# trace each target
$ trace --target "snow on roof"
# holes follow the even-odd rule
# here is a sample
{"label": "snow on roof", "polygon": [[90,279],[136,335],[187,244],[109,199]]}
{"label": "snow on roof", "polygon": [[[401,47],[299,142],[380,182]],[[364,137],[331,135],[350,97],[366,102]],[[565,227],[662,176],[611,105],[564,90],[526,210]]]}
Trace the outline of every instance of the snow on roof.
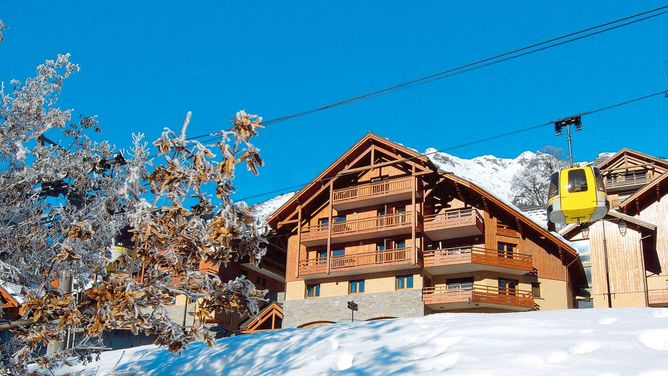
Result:
{"label": "snow on roof", "polygon": [[24,289],[23,286],[6,281],[0,279],[0,287],[4,288],[19,304],[23,304],[27,299],[23,293]]}
{"label": "snow on roof", "polygon": [[80,375],[132,374],[153,375],[326,375],[330,374],[361,375],[564,375],[665,375],[668,350],[668,309],[654,308],[627,308],[623,309],[579,309],[498,314],[478,313],[445,313],[413,318],[360,322],[344,322],[307,329],[288,329],[219,339],[212,348],[201,342],[195,343],[177,355],[151,345],[101,353],[100,360],[85,365],[65,366],[53,371],[57,376],[81,371]]}

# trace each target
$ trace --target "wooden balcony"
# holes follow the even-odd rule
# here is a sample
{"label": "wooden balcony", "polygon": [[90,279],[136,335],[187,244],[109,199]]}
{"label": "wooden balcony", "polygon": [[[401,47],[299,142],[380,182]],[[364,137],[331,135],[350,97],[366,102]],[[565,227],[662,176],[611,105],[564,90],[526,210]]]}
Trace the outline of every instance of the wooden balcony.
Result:
{"label": "wooden balcony", "polygon": [[304,259],[300,260],[299,265],[299,275],[304,277],[309,276],[316,277],[327,276],[327,257],[321,257],[320,258]]}
{"label": "wooden balcony", "polygon": [[650,307],[668,307],[668,289],[655,289],[648,291],[648,299]]}
{"label": "wooden balcony", "polygon": [[365,184],[334,190],[332,202],[335,209],[340,210],[345,210],[360,207],[364,207],[405,200],[410,200],[412,197],[412,176],[405,178],[400,178]]}
{"label": "wooden balcony", "polygon": [[619,176],[611,178],[607,178],[605,181],[606,190],[611,191],[622,191],[629,190],[638,189],[649,183],[651,179],[646,175],[632,175],[630,176]]}
{"label": "wooden balcony", "polygon": [[465,286],[453,288],[445,286],[431,287],[423,288],[423,300],[425,304],[435,311],[480,308],[493,308],[514,311],[525,311],[533,309],[534,305],[534,299],[531,292],[516,290],[501,290],[496,287],[480,285],[475,284],[471,286]]}
{"label": "wooden balcony", "polygon": [[531,255],[514,252],[506,252],[493,249],[487,249],[480,247],[467,246],[463,247],[455,247],[423,251],[422,257],[425,269],[429,271],[432,275],[447,274],[482,271],[493,271],[510,274],[521,275],[531,272],[533,268]]}
{"label": "wooden balcony", "polygon": [[[332,242],[343,242],[354,241],[371,238],[392,236],[411,232],[413,220],[413,213],[408,212],[402,213],[391,214],[351,220],[332,224]],[[304,227],[301,233],[301,240],[303,244],[309,246],[326,244],[329,231],[329,225],[317,225]],[[418,213],[418,228],[421,222],[421,218]]]}
{"label": "wooden balcony", "polygon": [[413,262],[414,253],[411,247],[394,249],[331,257],[330,273],[327,275],[327,258],[321,258],[306,260],[301,260],[299,266],[299,275],[305,279],[320,278],[330,276],[341,276],[365,273],[391,271],[416,268]]}
{"label": "wooden balcony", "polygon": [[476,209],[472,208],[465,208],[463,209],[455,209],[444,211],[440,213],[426,216],[424,218],[424,231],[431,239],[436,240],[448,239],[464,237],[477,236],[484,234],[484,222],[482,217]]}

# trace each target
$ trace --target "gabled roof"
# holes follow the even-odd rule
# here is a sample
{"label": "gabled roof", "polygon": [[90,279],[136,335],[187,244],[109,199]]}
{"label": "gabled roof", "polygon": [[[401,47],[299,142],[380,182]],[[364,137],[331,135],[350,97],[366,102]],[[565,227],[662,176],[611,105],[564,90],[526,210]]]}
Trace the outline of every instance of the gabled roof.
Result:
{"label": "gabled roof", "polygon": [[603,171],[609,168],[615,164],[615,163],[628,158],[636,159],[650,164],[654,164],[659,166],[665,169],[668,169],[668,161],[634,150],[628,148],[624,148],[619,151],[606,160],[601,163],[597,166],[601,171]]}
{"label": "gabled roof", "polygon": [[[626,213],[636,214],[647,205],[657,200],[666,193],[666,187],[668,187],[668,172],[653,180],[642,188],[631,195],[620,204],[620,208]],[[635,203],[635,205],[631,204]]]}
{"label": "gabled roof", "polygon": [[[282,307],[278,303],[274,302],[267,306],[256,316],[250,318],[240,326],[240,331],[247,334],[265,330],[270,330],[279,329],[276,321],[282,320],[284,316]],[[271,329],[261,329],[264,323],[269,324],[271,321]]]}
{"label": "gabled roof", "polygon": [[444,178],[468,188],[496,205],[502,210],[513,216],[525,226],[531,229],[541,236],[547,238],[560,249],[565,251],[573,257],[577,257],[577,251],[559,234],[550,232],[526,216],[518,209],[500,199],[484,189],[469,181],[453,174],[441,171],[424,155],[374,134],[369,133],[348,150],[315,179],[274,212],[269,219],[269,223],[272,227],[276,228],[279,221],[294,212],[300,202],[314,194],[325,185],[327,181],[344,169],[347,163],[367,152],[370,146],[375,144],[397,152],[397,158],[408,158],[422,163],[426,167]]}
{"label": "gabled roof", "polygon": [[450,173],[441,173],[445,178],[462,185],[481,195],[508,213],[509,213],[515,217],[524,225],[550,240],[554,243],[561,249],[565,250],[573,256],[577,256],[577,251],[562,237],[559,234],[551,232],[547,230],[529,218],[519,210],[500,199],[484,189],[467,180]]}
{"label": "gabled roof", "polygon": [[8,291],[2,286],[0,286],[0,296],[2,296],[3,300],[7,302],[6,305],[9,305],[15,307],[20,307],[21,303]]}
{"label": "gabled roof", "polygon": [[276,228],[279,221],[282,217],[294,211],[297,207],[305,198],[317,193],[319,189],[326,185],[329,181],[346,168],[346,165],[367,152],[372,145],[376,145],[395,152],[398,160],[405,159],[417,162],[434,171],[438,170],[429,159],[416,151],[408,148],[372,133],[368,133],[344,153],[320,174],[285,203],[280,207],[267,219],[271,227]]}
{"label": "gabled roof", "polygon": [[[610,210],[604,219],[616,219],[623,220],[627,222],[643,228],[651,232],[656,230],[657,226],[653,224],[631,216],[619,212],[615,210]],[[559,233],[563,236],[568,236],[572,234],[574,235],[578,233],[580,229],[580,226],[576,224],[569,224],[560,230]]]}

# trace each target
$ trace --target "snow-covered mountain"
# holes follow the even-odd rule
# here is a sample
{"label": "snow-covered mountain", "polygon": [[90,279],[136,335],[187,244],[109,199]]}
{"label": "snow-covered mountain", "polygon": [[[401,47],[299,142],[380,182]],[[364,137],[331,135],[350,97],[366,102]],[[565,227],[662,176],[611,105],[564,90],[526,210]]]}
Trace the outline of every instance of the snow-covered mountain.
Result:
{"label": "snow-covered mountain", "polygon": [[[507,203],[512,204],[513,200],[517,194],[512,188],[513,177],[523,172],[524,168],[536,157],[536,153],[529,151],[522,152],[515,158],[501,158],[490,155],[485,155],[469,159],[462,158],[443,152],[439,152],[432,148],[428,148],[425,152],[435,165],[444,171],[451,172],[460,177],[470,181],[486,190]],[[262,219],[266,218],[293,196],[296,192],[291,192],[273,198],[253,206],[254,211]],[[544,208],[531,208],[524,211],[526,215],[544,227],[546,227],[546,214]],[[600,153],[595,162],[599,162],[608,158],[614,153]],[[590,162],[580,162],[585,165]],[[545,156],[549,158],[556,158],[551,156]]]}
{"label": "snow-covered mountain", "polygon": [[436,166],[445,171],[454,173],[456,175],[472,182],[507,202],[512,202],[515,195],[511,188],[511,182],[514,176],[522,171],[522,169],[537,155],[529,150],[522,153],[514,159],[506,158],[500,158],[490,155],[481,156],[470,159],[461,158],[429,148],[425,152]]}

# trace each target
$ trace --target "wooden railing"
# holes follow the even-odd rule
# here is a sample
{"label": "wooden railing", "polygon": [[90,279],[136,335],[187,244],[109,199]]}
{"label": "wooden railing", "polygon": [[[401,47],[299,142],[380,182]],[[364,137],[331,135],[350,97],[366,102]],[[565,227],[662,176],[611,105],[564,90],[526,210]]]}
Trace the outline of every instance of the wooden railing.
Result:
{"label": "wooden railing", "polygon": [[483,218],[477,210],[473,208],[465,208],[461,209],[453,209],[441,212],[442,213],[428,215],[424,216],[424,224],[426,228],[431,227],[453,227],[465,225],[475,224],[479,227],[481,227],[483,223]]}
{"label": "wooden railing", "polygon": [[[472,284],[474,285],[462,285],[454,287],[442,286],[423,288],[423,301],[427,304],[435,303],[436,304],[444,302],[442,298],[446,298],[446,302],[458,302],[470,300],[475,303],[482,303],[520,307],[530,309],[534,307],[534,300],[531,292],[514,289],[500,289],[497,287]],[[447,299],[449,294],[456,298],[454,299]]]}
{"label": "wooden railing", "polygon": [[338,202],[386,195],[386,194],[408,190],[412,189],[412,178],[401,178],[378,182],[363,184],[351,187],[340,189],[333,191],[333,201],[334,203]]}
{"label": "wooden railing", "polygon": [[[333,223],[332,226],[332,235],[337,235],[348,234],[367,231],[373,231],[412,224],[412,217],[413,213],[409,212],[405,212],[378,216]],[[314,238],[327,237],[329,225],[319,225],[307,226],[302,229],[302,238],[308,240]]]}
{"label": "wooden railing", "polygon": [[469,262],[475,264],[480,264],[526,270],[529,271],[533,268],[531,255],[522,253],[502,251],[494,249],[487,249],[482,247],[468,246],[462,246],[458,247],[453,247],[431,250],[425,250],[422,255],[425,267],[464,263]]}
{"label": "wooden railing", "polygon": [[643,185],[647,183],[651,180],[647,175],[631,175],[627,176],[622,175],[612,178],[605,178],[605,187],[608,189],[639,185]]}
{"label": "wooden railing", "polygon": [[300,260],[299,265],[299,274],[308,274],[327,273],[327,257],[319,257],[316,258]]}
{"label": "wooden railing", "polygon": [[372,230],[377,230],[407,225],[412,224],[412,213],[408,212],[403,213],[399,213],[376,216],[375,217],[359,219],[336,223],[332,224],[332,234],[337,235],[361,232]]}
{"label": "wooden railing", "polygon": [[409,248],[403,248],[391,249],[380,251],[355,254],[342,256],[332,257],[331,262],[331,270],[335,270],[376,266],[391,264],[402,263],[412,260],[412,248],[408,247]]}
{"label": "wooden railing", "polygon": [[[330,263],[330,268],[332,272],[354,269],[358,269],[397,264],[410,263],[413,257],[412,247],[406,247],[373,252],[369,252],[340,256],[332,256]],[[299,269],[299,274],[321,274],[327,272],[327,257],[319,257],[321,258],[307,259],[300,260]]]}

